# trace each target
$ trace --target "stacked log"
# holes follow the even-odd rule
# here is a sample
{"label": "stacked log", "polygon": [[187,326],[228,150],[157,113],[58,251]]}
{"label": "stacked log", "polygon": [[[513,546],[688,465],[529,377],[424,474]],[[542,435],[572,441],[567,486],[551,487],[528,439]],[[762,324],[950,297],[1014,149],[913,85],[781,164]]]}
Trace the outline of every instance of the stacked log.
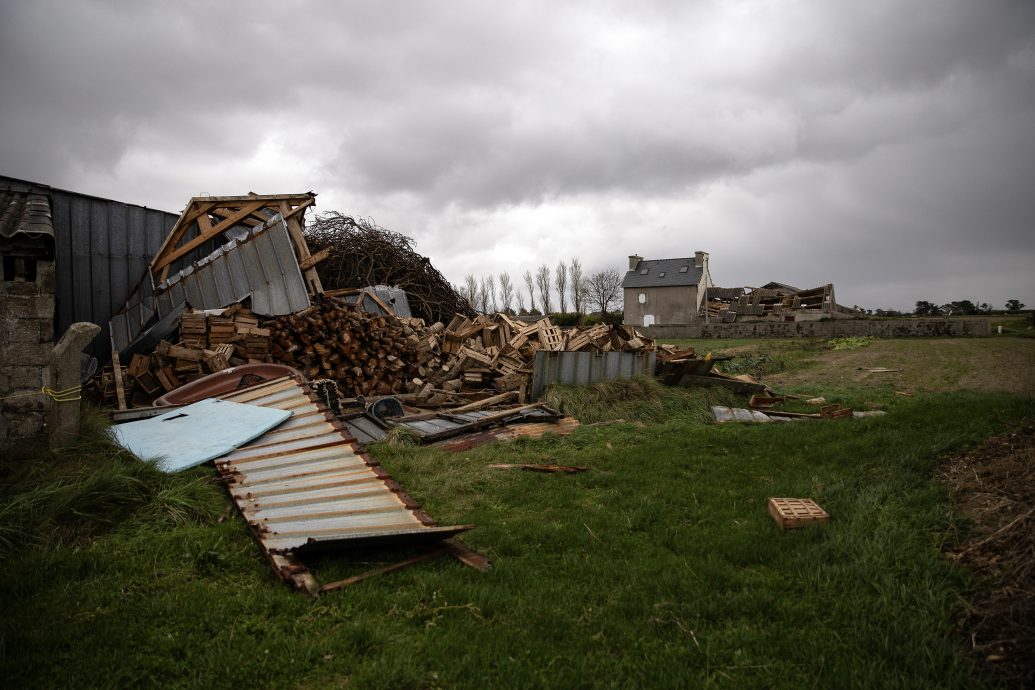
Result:
{"label": "stacked log", "polygon": [[179,337],[162,343],[150,354],[136,354],[127,368],[127,378],[136,405],[206,374],[249,362],[273,361],[292,366],[309,378],[334,380],[343,397],[409,394],[411,401],[432,405],[455,403],[514,390],[522,402],[530,383],[537,351],[611,351],[654,350],[654,342],[628,327],[601,325],[585,328],[560,329],[547,318],[526,324],[502,313],[471,318],[457,313],[448,325],[438,322],[428,326],[422,319],[370,314],[336,297],[320,296],[305,310],[260,322],[248,309],[238,304],[218,314],[188,311],[181,318]]}
{"label": "stacked log", "polygon": [[407,380],[418,371],[419,356],[414,342],[409,339],[415,332],[394,317],[370,315],[350,304],[329,297],[321,297],[310,307],[294,314],[277,317],[266,324],[270,332],[272,357],[275,361],[295,367],[310,379],[326,378],[336,381],[345,397],[394,394],[404,391]]}

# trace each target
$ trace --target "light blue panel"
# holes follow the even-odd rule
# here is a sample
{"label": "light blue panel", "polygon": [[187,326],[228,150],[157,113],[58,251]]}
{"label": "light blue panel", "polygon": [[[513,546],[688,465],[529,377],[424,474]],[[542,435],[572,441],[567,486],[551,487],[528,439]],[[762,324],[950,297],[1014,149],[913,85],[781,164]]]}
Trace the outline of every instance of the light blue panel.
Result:
{"label": "light blue panel", "polygon": [[207,399],[150,419],[116,425],[112,429],[115,440],[141,459],[158,458],[157,467],[168,473],[177,472],[224,455],[254,439],[280,424],[291,416],[291,411],[274,409],[213,399]]}

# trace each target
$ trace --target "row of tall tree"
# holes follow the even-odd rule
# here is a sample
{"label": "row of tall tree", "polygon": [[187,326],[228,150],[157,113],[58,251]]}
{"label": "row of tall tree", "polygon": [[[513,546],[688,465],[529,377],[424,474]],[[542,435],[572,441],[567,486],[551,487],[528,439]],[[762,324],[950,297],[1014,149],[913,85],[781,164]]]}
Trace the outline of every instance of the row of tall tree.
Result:
{"label": "row of tall tree", "polygon": [[569,313],[569,304],[573,312],[582,314],[593,311],[607,313],[620,303],[622,275],[613,267],[587,274],[578,258],[573,258],[568,262],[561,260],[553,270],[545,262],[534,272],[526,269],[520,277],[524,286],[517,286],[508,271],[477,277],[473,274],[466,275],[464,284],[457,290],[474,308],[483,313],[510,311],[530,313]]}
{"label": "row of tall tree", "polygon": [[[993,312],[993,307],[987,303],[976,304],[969,300],[959,300],[940,305],[924,300],[920,300],[915,303],[914,314],[920,316],[963,315],[975,315]],[[1026,306],[1017,299],[1010,299],[1005,304],[1006,311],[1010,313],[1018,313]]]}

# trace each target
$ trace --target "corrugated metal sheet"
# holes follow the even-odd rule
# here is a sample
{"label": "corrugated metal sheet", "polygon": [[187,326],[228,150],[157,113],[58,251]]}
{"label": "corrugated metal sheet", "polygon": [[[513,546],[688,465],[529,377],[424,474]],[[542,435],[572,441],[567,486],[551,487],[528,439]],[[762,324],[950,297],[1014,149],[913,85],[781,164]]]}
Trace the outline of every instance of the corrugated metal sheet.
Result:
{"label": "corrugated metal sheet", "polygon": [[198,309],[213,309],[225,307],[250,296],[252,310],[258,314],[277,315],[297,311],[310,305],[307,288],[298,265],[287,227],[281,216],[277,215],[263,226],[254,228],[183,269],[152,289],[149,274],[145,273],[144,279],[121,312],[112,317],[110,325],[116,348],[122,351],[136,338],[155,313],[162,317],[178,308],[185,302]]}
{"label": "corrugated metal sheet", "polygon": [[57,338],[75,321],[88,321],[102,326],[102,332],[86,350],[103,361],[108,359],[110,352],[107,324],[111,317],[125,302],[131,290],[178,217],[174,214],[51,188],[50,196],[55,237],[56,267],[56,300],[55,333]]}
{"label": "corrugated metal sheet", "polygon": [[355,442],[330,416],[302,382],[284,377],[229,396],[225,400],[293,411],[292,418],[274,430],[215,462],[234,500],[272,562],[277,562],[274,556],[290,555],[303,548],[378,540],[407,542],[445,539],[472,526],[438,527],[380,466],[359,450]]}
{"label": "corrugated metal sheet", "polygon": [[536,355],[533,372],[531,399],[536,400],[550,383],[561,383],[583,385],[619,378],[628,378],[640,375],[653,377],[656,361],[656,352],[606,352],[538,351]]}

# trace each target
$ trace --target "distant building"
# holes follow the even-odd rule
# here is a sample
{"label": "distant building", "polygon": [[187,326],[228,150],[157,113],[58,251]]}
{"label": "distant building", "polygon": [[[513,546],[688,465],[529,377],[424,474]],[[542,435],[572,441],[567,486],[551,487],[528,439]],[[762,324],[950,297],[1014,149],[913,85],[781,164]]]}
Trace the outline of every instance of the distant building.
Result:
{"label": "distant building", "polygon": [[649,326],[655,324],[687,324],[699,319],[707,287],[712,285],[708,262],[709,254],[698,250],[693,257],[647,260],[637,255],[629,256],[629,269],[622,283],[624,300],[624,324],[637,326]]}

